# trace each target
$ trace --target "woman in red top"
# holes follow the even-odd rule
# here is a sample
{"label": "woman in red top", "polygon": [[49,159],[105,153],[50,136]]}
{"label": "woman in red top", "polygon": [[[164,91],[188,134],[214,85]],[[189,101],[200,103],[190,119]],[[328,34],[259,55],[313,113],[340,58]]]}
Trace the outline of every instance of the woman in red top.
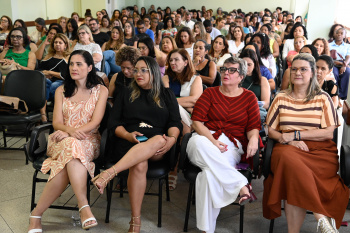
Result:
{"label": "woman in red top", "polygon": [[260,127],[260,117],[258,103],[254,93],[241,87],[247,71],[247,66],[244,60],[235,57],[231,57],[226,60],[220,70],[223,85],[219,87],[207,88],[200,98],[196,102],[193,112],[192,117],[193,122],[192,127],[196,132],[188,142],[187,151],[190,161],[201,168],[203,171],[198,174],[196,182],[196,201],[197,227],[201,230],[207,232],[215,232],[216,219],[221,208],[234,202],[239,193],[240,197],[239,203],[242,205],[255,200],[256,198],[252,192],[247,179],[234,167],[241,161],[241,156],[245,153],[247,158],[252,157],[256,152],[258,148],[259,133]]}

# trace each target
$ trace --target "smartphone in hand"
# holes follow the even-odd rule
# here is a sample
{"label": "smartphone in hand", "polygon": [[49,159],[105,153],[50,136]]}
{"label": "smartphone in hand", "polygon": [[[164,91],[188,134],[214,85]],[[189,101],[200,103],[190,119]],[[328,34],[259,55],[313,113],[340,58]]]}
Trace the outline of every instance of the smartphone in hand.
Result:
{"label": "smartphone in hand", "polygon": [[139,142],[143,142],[148,140],[149,139],[145,136],[136,136],[136,138]]}

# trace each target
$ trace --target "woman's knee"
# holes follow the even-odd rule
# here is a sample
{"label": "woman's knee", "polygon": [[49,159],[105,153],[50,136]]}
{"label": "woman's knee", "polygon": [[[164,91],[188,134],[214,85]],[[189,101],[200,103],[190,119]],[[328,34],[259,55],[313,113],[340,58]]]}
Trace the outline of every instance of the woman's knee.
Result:
{"label": "woman's knee", "polygon": [[157,135],[151,138],[152,144],[153,145],[158,149],[159,148],[163,147],[165,145],[166,141],[163,137],[162,135]]}
{"label": "woman's knee", "polygon": [[148,161],[144,161],[142,162],[141,162],[135,165],[129,169],[129,171],[130,173],[139,175],[142,174],[146,174],[148,169]]}

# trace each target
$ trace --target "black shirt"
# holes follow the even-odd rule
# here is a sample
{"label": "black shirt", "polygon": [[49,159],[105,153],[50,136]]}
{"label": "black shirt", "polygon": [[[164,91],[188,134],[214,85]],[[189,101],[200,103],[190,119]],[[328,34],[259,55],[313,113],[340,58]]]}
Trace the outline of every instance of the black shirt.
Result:
{"label": "black shirt", "polygon": [[99,44],[99,45],[101,48],[103,44],[109,40],[109,37],[107,33],[101,32],[97,34],[92,34],[93,38],[95,43]]}

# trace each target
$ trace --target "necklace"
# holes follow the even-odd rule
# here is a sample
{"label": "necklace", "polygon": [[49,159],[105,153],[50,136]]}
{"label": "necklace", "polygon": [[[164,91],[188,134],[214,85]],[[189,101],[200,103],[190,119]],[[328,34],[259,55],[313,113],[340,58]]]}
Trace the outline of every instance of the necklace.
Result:
{"label": "necklace", "polygon": [[[204,62],[206,59],[204,58],[203,60],[199,62],[196,66],[197,66]],[[194,64],[194,61],[193,62]]]}

